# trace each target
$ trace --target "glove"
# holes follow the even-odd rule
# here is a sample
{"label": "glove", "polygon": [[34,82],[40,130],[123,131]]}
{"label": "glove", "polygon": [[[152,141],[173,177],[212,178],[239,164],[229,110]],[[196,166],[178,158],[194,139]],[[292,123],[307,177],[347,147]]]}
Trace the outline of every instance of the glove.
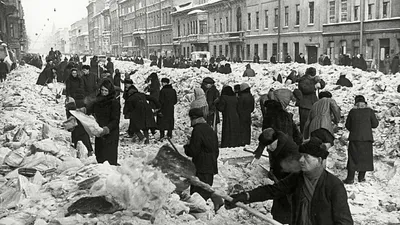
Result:
{"label": "glove", "polygon": [[106,127],[101,128],[104,130],[100,133],[100,137],[101,137],[110,133],[110,132],[109,128],[105,126]]}
{"label": "glove", "polygon": [[229,201],[225,200],[225,208],[229,210],[229,209],[233,209],[233,208],[237,207],[236,204],[237,202],[241,202],[245,203],[248,202],[249,198],[249,194],[246,192],[241,192],[241,193],[233,195],[230,196],[234,199],[231,201]]}

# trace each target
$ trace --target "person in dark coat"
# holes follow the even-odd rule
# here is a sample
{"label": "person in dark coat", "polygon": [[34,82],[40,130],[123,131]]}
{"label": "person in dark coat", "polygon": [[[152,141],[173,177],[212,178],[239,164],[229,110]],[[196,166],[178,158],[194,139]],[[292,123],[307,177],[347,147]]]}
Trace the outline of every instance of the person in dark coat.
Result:
{"label": "person in dark coat", "polygon": [[312,67],[308,67],[306,71],[305,75],[300,78],[298,85],[298,90],[294,90],[294,94],[297,100],[296,104],[299,108],[300,124],[300,131],[303,132],[305,123],[306,123],[308,116],[313,104],[318,100],[316,93],[316,89],[323,89],[325,86],[325,82],[316,75],[316,69]]}
{"label": "person in dark coat", "polygon": [[[190,157],[192,157],[192,161],[196,168],[196,175],[199,179],[199,180],[212,186],[213,184],[214,175],[218,174],[218,168],[217,161],[219,156],[218,139],[217,133],[207,124],[203,117],[202,110],[198,108],[194,108],[189,111],[189,116],[191,120],[191,125],[193,128],[189,143],[184,146],[185,154]],[[201,195],[207,201],[210,197],[214,204],[214,209],[218,210],[223,203],[222,201],[220,202],[216,201],[216,198],[209,192],[197,186],[193,185],[190,188],[190,194],[197,193]]]}
{"label": "person in dark coat", "polygon": [[106,68],[109,72],[110,70],[111,75],[115,74],[114,73],[114,63],[112,62],[110,57],[108,57],[107,60]]}
{"label": "person in dark coat", "polygon": [[115,91],[117,92],[116,94],[116,98],[119,98],[120,97],[121,89],[121,74],[119,70],[120,69],[115,69],[115,73],[113,78],[113,82],[114,86],[119,87],[120,90]]}
{"label": "person in dark coat", "polygon": [[71,69],[75,68],[74,67],[74,63],[72,62],[68,62],[66,69],[64,70],[63,77],[63,81],[61,82],[66,83],[67,78],[68,79],[71,72]]}
{"label": "person in dark coat", "polygon": [[121,107],[119,102],[115,97],[115,89],[113,84],[108,80],[104,80],[100,87],[100,92],[97,96],[95,103],[90,105],[86,107],[86,111],[88,115],[94,115],[96,121],[103,130],[100,135],[101,136],[95,138],[95,153],[98,164],[107,161],[112,165],[118,165],[117,161],[118,159],[119,130],[119,128]]}
{"label": "person in dark coat", "polygon": [[367,65],[365,60],[362,55],[363,54],[356,54],[358,55],[354,58],[353,59],[353,68],[357,68],[362,70],[365,71],[367,70]]}
{"label": "person in dark coat", "polygon": [[272,185],[261,186],[250,191],[243,192],[230,196],[234,199],[230,202],[225,200],[225,207],[228,209],[234,208],[237,202],[249,203],[265,201],[265,200],[281,198],[290,195],[291,205],[291,220],[290,224],[296,225],[300,224],[315,225],[332,225],[336,224],[347,225],[352,225],[354,224],[347,200],[348,199],[346,190],[342,182],[331,173],[324,169],[324,164],[329,153],[326,148],[319,139],[315,138],[299,146],[300,157],[299,161],[301,170],[299,173],[292,173],[279,182]]}
{"label": "person in dark coat", "polygon": [[284,61],[286,63],[291,63],[292,61],[292,59],[290,55],[287,55]]}
{"label": "person in dark coat", "polygon": [[297,71],[292,69],[291,72],[287,78],[286,77],[285,84],[288,85],[297,83],[300,78],[300,76],[297,72]]}
{"label": "person in dark coat", "polygon": [[169,79],[167,78],[162,78],[161,81],[163,88],[161,89],[159,98],[160,108],[159,112],[157,116],[157,122],[158,128],[160,131],[160,139],[164,138],[165,134],[165,130],[167,130],[167,136],[168,138],[172,138],[172,131],[174,128],[174,106],[177,102],[177,94],[175,90],[173,89]]}
{"label": "person in dark coat", "polygon": [[253,59],[253,63],[258,63],[259,65],[260,61],[260,57],[255,53]]}
{"label": "person in dark coat", "polygon": [[365,182],[365,177],[366,171],[374,171],[373,160],[373,141],[372,128],[378,128],[379,123],[373,110],[369,108],[366,102],[364,97],[361,95],[357,95],[355,98],[355,105],[353,109],[351,109],[345,123],[346,128],[350,131],[349,137],[348,154],[348,158],[347,167],[348,173],[347,177],[343,182],[347,184],[352,184],[354,181],[355,171],[358,171],[358,182]]}
{"label": "person in dark coat", "polygon": [[296,57],[295,61],[298,63],[302,63],[305,64],[306,62],[305,58],[304,57],[303,53],[301,53]]}
{"label": "person in dark coat", "polygon": [[398,73],[399,72],[399,68],[400,64],[399,55],[395,55],[392,60],[390,67],[391,67],[391,73],[394,74]]}
{"label": "person in dark coat", "polygon": [[221,96],[217,99],[215,103],[216,107],[222,114],[222,125],[221,146],[222,148],[229,147],[236,147],[240,146],[240,129],[239,116],[237,112],[238,100],[231,86],[225,86],[221,92]]}
{"label": "person in dark coat", "polygon": [[263,123],[262,128],[264,130],[268,128],[272,128],[277,131],[281,131],[290,137],[295,143],[300,144],[302,143],[302,136],[293,120],[293,114],[289,113],[283,108],[281,103],[275,100],[268,100],[264,102],[264,106],[266,110],[265,115],[263,119]]}
{"label": "person in dark coat", "polygon": [[99,67],[98,58],[95,54],[95,57],[94,55],[90,62],[90,72],[94,74],[98,77],[100,78]]}
{"label": "person in dark coat", "polygon": [[57,82],[61,82],[65,81],[63,79],[64,72],[68,64],[68,59],[65,57],[63,61],[58,65],[58,69],[56,70],[58,71],[57,76]]}
{"label": "person in dark coat", "polygon": [[49,82],[52,80],[53,76],[52,68],[53,68],[52,64],[50,62],[52,61],[48,61],[45,68],[43,70],[39,75],[39,76],[36,83],[38,85],[45,85],[52,82]]}
{"label": "person in dark coat", "polygon": [[5,60],[1,58],[0,61],[0,82],[2,82],[6,80],[6,77],[9,72],[9,70],[7,64],[3,61]]}
{"label": "person in dark coat", "polygon": [[83,74],[82,79],[84,82],[84,87],[85,97],[94,98],[97,94],[99,84],[99,80],[96,74],[90,73],[90,66],[88,65],[83,65],[82,68],[82,72]]}
{"label": "person in dark coat", "polygon": [[249,144],[250,144],[251,138],[251,123],[252,125],[251,117],[251,113],[254,111],[255,107],[255,101],[253,96],[250,91],[250,86],[246,83],[242,83],[240,86],[240,95],[238,99],[238,109],[237,107],[240,122],[241,140],[241,145],[243,146]]}
{"label": "person in dark coat", "polygon": [[336,85],[337,85],[348,87],[353,87],[353,85],[350,80],[346,78],[346,74],[342,72],[340,75],[340,76],[337,82],[336,81]]}
{"label": "person in dark coat", "polygon": [[[292,172],[292,168],[289,170],[286,165],[292,165],[294,160],[295,161],[299,160],[300,155],[298,151],[298,145],[292,141],[292,138],[280,131],[278,131],[272,128],[268,128],[263,130],[259,137],[259,143],[257,148],[255,152],[255,158],[258,159],[260,158],[265,148],[267,148],[270,164],[270,169],[268,177],[276,183],[282,180],[286,177]],[[289,224],[291,219],[291,205],[286,196],[276,199],[274,199],[272,208],[271,213],[274,219],[283,224]]]}
{"label": "person in dark coat", "polygon": [[232,73],[231,65],[228,63],[226,63],[224,67],[223,73],[225,74],[229,74]]}
{"label": "person in dark coat", "polygon": [[195,88],[194,91],[194,97],[195,99],[191,102],[190,107],[190,109],[197,108],[201,109],[202,110],[204,119],[207,120],[209,112],[208,107],[209,109],[208,105],[205,93],[204,93],[203,89],[199,88]]}
{"label": "person in dark coat", "polygon": [[331,65],[331,61],[329,57],[327,56],[325,56],[323,60],[323,66],[326,66]]}
{"label": "person in dark coat", "polygon": [[[157,73],[153,72],[147,78],[145,82],[150,84],[145,88],[145,91],[148,91],[152,97],[159,101],[160,90],[161,86]],[[151,105],[152,109],[156,109],[155,105],[153,102]]]}
{"label": "person in dark coat", "polygon": [[215,86],[215,82],[212,78],[208,77],[207,77],[203,79],[203,81],[201,87],[205,93],[207,102],[208,104],[208,111],[207,122],[217,133],[217,124],[221,122],[220,121],[219,114],[217,110],[214,102],[220,95],[219,91],[217,90]]}
{"label": "person in dark coat", "polygon": [[247,64],[246,67],[246,69],[243,74],[243,77],[255,77],[255,71],[252,69],[250,64]]}
{"label": "person in dark coat", "polygon": [[125,94],[126,99],[124,108],[123,113],[126,119],[130,119],[130,125],[129,129],[128,134],[136,134],[138,137],[140,142],[144,140],[144,144],[149,144],[149,129],[156,129],[156,124],[151,106],[148,102],[153,102],[156,106],[156,108],[160,108],[158,100],[153,97],[149,95],[145,95],[144,93],[139,92],[137,88],[132,84],[127,91],[126,96]]}
{"label": "person in dark coat", "polygon": [[270,58],[270,62],[274,64],[278,63],[277,62],[275,54],[274,56],[273,54]]}
{"label": "person in dark coat", "polygon": [[78,76],[78,72],[76,68],[72,68],[71,71],[70,75],[66,82],[66,98],[72,97],[75,101],[76,105],[77,108],[81,108],[85,106],[84,100],[85,96],[85,94],[84,87],[85,89],[84,81]]}

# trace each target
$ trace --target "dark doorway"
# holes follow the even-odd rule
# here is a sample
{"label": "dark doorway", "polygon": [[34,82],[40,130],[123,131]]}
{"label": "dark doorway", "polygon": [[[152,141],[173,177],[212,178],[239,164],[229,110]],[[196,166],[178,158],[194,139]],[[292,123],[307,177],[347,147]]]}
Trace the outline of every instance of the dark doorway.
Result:
{"label": "dark doorway", "polygon": [[294,56],[295,60],[297,56],[298,57],[300,52],[299,51],[299,44],[300,43],[296,42],[294,44]]}
{"label": "dark doorway", "polygon": [[240,45],[236,45],[236,56],[238,60],[241,56],[240,53]]}
{"label": "dark doorway", "polygon": [[308,60],[307,59],[308,64],[318,63],[317,62],[317,56],[318,48],[314,46],[307,46],[307,50]]}
{"label": "dark doorway", "polygon": [[385,69],[384,62],[385,57],[388,55],[390,56],[390,52],[389,54],[390,48],[390,39],[379,39],[379,69],[382,73]]}

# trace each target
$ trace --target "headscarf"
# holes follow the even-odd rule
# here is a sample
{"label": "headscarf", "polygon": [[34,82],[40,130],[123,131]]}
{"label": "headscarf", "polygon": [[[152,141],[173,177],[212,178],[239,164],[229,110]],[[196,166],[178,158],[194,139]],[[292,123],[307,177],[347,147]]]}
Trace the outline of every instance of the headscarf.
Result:
{"label": "headscarf", "polygon": [[192,102],[190,106],[191,109],[195,108],[199,108],[207,106],[208,108],[208,105],[205,94],[203,90],[204,89],[199,88],[195,88],[194,91],[195,100],[193,101]]}

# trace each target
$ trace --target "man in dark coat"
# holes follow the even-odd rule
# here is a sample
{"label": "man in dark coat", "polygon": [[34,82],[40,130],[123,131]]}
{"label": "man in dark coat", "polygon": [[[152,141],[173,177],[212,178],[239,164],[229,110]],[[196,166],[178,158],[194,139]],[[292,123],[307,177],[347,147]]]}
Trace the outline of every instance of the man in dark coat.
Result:
{"label": "man in dark coat", "polygon": [[399,72],[399,68],[400,64],[399,55],[395,55],[392,60],[391,64],[390,68],[391,66],[391,73],[393,74],[397,74],[395,73]]}
{"label": "man in dark coat", "polygon": [[253,63],[258,63],[259,65],[260,61],[260,56],[259,58],[258,54],[255,53],[253,59]]}
{"label": "man in dark coat", "polygon": [[316,69],[312,67],[308,67],[306,71],[305,75],[299,79],[298,88],[297,92],[295,89],[294,93],[297,100],[296,104],[299,108],[300,124],[300,131],[303,132],[305,123],[306,123],[308,116],[313,104],[318,100],[316,93],[316,89],[323,89],[325,86],[325,82],[316,75]]}
{"label": "man in dark coat", "polygon": [[343,181],[347,184],[352,184],[354,181],[355,172],[358,171],[358,182],[365,182],[365,177],[366,171],[374,171],[373,160],[373,144],[374,140],[373,138],[372,129],[378,127],[379,123],[373,110],[368,107],[364,97],[358,94],[355,98],[355,105],[353,109],[351,109],[345,123],[346,128],[350,131],[349,137],[348,154],[348,158],[347,167],[348,173],[347,178]]}
{"label": "man in dark coat", "polygon": [[337,82],[336,81],[336,85],[338,85],[348,87],[353,87],[353,86],[350,80],[346,78],[346,74],[342,72],[340,75],[340,76]]}
{"label": "man in dark coat", "polygon": [[100,78],[99,67],[98,58],[97,56],[93,56],[91,59],[90,64],[90,72],[94,74],[98,77]]}
{"label": "man in dark coat", "polygon": [[174,106],[177,102],[177,96],[176,92],[172,87],[168,78],[162,78],[161,83],[163,87],[160,92],[159,98],[159,102],[161,106],[157,118],[158,129],[160,130],[160,139],[164,138],[165,134],[165,130],[167,130],[167,136],[168,138],[172,138],[172,131],[174,128]]}
{"label": "man in dark coat", "polygon": [[250,86],[246,83],[242,83],[240,86],[240,95],[238,99],[238,111],[240,123],[241,139],[241,145],[243,146],[251,143],[251,125],[252,124],[251,117],[251,113],[254,111],[255,107],[255,101],[250,91]]}
{"label": "man in dark coat", "polygon": [[82,79],[84,82],[84,86],[85,96],[88,97],[95,97],[97,93],[99,84],[98,83],[99,80],[96,74],[90,73],[90,66],[88,65],[83,65],[82,70],[83,74]]}
{"label": "man in dark coat", "polygon": [[159,102],[153,97],[140,92],[138,90],[134,85],[131,85],[127,91],[126,98],[125,107],[124,105],[123,113],[126,119],[130,119],[130,125],[129,129],[128,134],[136,134],[141,142],[143,139],[145,144],[149,144],[149,129],[156,129],[156,123],[153,114],[153,112],[148,102],[149,101],[154,103],[159,109]]}
{"label": "man in dark coat", "polygon": [[303,144],[298,148],[301,155],[299,160],[301,172],[297,173],[292,173],[281,181],[272,185],[261,186],[250,191],[232,195],[233,201],[229,202],[225,200],[225,207],[229,209],[234,207],[237,202],[249,203],[262,201],[284,197],[291,194],[292,211],[291,220],[291,224],[295,225],[299,224],[318,225],[333,225],[337,224],[346,225],[353,225],[353,221],[347,200],[347,192],[342,182],[331,173],[324,169],[324,164],[329,153],[320,140],[313,137],[310,141]]}
{"label": "man in dark coat", "polygon": [[270,62],[274,64],[278,63],[277,62],[276,57],[275,55],[272,55],[270,59]]}
{"label": "man in dark coat", "polygon": [[[213,182],[214,175],[218,174],[218,170],[217,161],[219,155],[218,140],[217,133],[208,125],[203,117],[203,113],[201,109],[197,108],[194,108],[189,111],[189,116],[191,120],[191,125],[193,128],[190,140],[188,144],[184,145],[185,154],[190,157],[192,157],[192,160],[196,168],[196,175],[199,179],[199,180],[212,186]],[[206,200],[210,198],[214,201],[214,209],[217,210],[222,204],[215,201],[216,199],[211,193],[197,186],[193,185],[190,188],[190,195],[196,192],[202,196]]]}
{"label": "man in dark coat", "polygon": [[38,79],[36,83],[38,85],[45,85],[49,83],[52,81],[53,75],[52,69],[53,67],[51,61],[48,61],[45,68],[43,70],[39,75]]}
{"label": "man in dark coat", "polygon": [[215,84],[214,86],[215,82],[211,77],[207,77],[203,79],[203,81],[201,87],[205,93],[207,101],[209,108],[209,113],[207,117],[207,122],[217,133],[217,125],[220,121],[219,114],[217,110],[215,105],[215,101],[220,95],[219,91],[216,89]]}
{"label": "man in dark coat", "polygon": [[252,69],[250,64],[247,64],[246,67],[246,69],[243,74],[243,77],[255,77],[255,71]]}
{"label": "man in dark coat", "polygon": [[5,60],[1,58],[0,61],[0,82],[2,82],[6,80],[6,77],[9,72],[9,70],[7,64],[3,61]]}
{"label": "man in dark coat", "polygon": [[120,98],[120,92],[122,91],[121,86],[121,74],[119,70],[120,69],[115,69],[115,73],[113,78],[113,82],[114,86],[119,88],[118,92],[117,90],[116,93],[116,97],[119,98]]}
{"label": "man in dark coat", "polygon": [[112,62],[110,57],[108,57],[107,60],[106,68],[109,72],[110,70],[111,75],[115,74],[114,73],[114,63]]}
{"label": "man in dark coat", "polygon": [[290,55],[287,55],[285,59],[285,63],[291,63],[292,61],[292,59]]}
{"label": "man in dark coat", "polygon": [[65,81],[63,79],[64,72],[68,64],[68,60],[65,56],[64,61],[61,62],[58,66],[57,73],[58,71],[57,76],[57,82],[61,82]]}
{"label": "man in dark coat", "polygon": [[78,71],[74,67],[71,71],[70,75],[66,82],[66,94],[67,100],[70,96],[71,97],[75,100],[76,106],[78,108],[84,107],[84,103],[85,91],[84,92],[85,85],[83,80],[78,75]]}
{"label": "man in dark coat", "polygon": [[304,57],[303,53],[300,53],[296,58],[296,62],[299,63],[304,63],[305,65],[306,61]]}
{"label": "man in dark coat", "polygon": [[[288,165],[297,164],[292,161],[297,161],[299,157],[298,147],[289,136],[280,131],[277,131],[272,128],[267,128],[260,134],[259,139],[259,144],[255,152],[255,158],[258,159],[260,158],[265,148],[267,148],[269,156],[270,166],[270,170],[268,176],[276,183],[282,180],[289,175],[293,168],[287,168],[284,166]],[[274,219],[283,224],[289,224],[291,219],[291,206],[286,196],[278,199],[274,199],[273,205],[271,211]]]}
{"label": "man in dark coat", "polygon": [[238,100],[231,86],[225,86],[221,92],[221,96],[217,99],[215,103],[217,108],[222,114],[222,125],[221,146],[222,148],[231,147],[236,147],[240,146],[240,129],[239,116],[237,110]]}

